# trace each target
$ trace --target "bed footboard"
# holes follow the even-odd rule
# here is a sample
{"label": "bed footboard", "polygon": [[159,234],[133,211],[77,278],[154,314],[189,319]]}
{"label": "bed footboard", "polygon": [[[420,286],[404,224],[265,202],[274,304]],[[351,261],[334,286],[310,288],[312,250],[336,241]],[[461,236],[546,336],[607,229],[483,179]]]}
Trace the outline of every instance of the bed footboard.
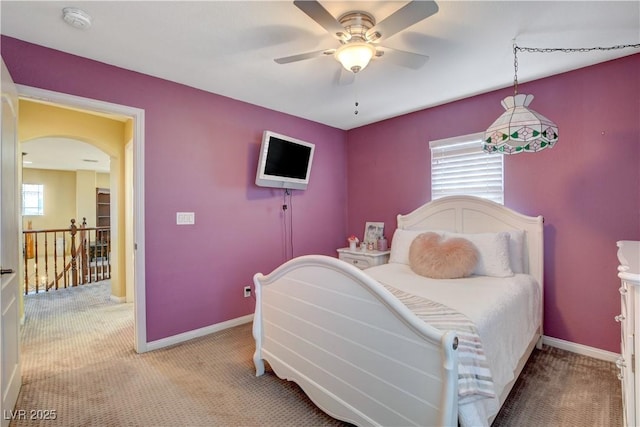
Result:
{"label": "bed footboard", "polygon": [[259,273],[254,276],[256,299],[253,332],[256,343],[254,362],[257,375],[263,375],[266,361],[277,376],[297,383],[317,406],[333,417],[358,425],[457,425],[457,338],[453,332],[443,333],[420,320],[380,284],[352,265],[328,256],[311,255],[293,259],[266,276]]}

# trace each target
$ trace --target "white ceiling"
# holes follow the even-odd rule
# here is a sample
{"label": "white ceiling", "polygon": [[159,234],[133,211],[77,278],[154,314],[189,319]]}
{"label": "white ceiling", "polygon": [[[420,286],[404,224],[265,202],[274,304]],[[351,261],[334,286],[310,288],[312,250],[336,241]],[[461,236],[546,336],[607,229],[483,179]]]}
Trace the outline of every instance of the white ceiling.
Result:
{"label": "white ceiling", "polygon": [[28,168],[47,169],[77,171],[78,170],[94,170],[99,172],[110,173],[110,157],[105,153],[93,146],[82,141],[66,138],[39,138],[21,143],[21,148],[23,155],[23,167]]}
{"label": "white ceiling", "polygon": [[[290,1],[161,1],[2,1],[0,30],[2,34],[219,94],[343,129],[348,129],[481,93],[512,85],[514,75],[512,45],[514,37],[519,46],[575,48],[640,43],[640,1],[438,1],[438,13],[389,38],[382,45],[397,49],[429,55],[429,61],[419,70],[406,69],[393,64],[388,55],[374,61],[358,75],[355,84],[341,86],[335,82],[341,67],[331,56],[283,65],[275,64],[273,58],[338,47],[338,42]],[[519,53],[518,80],[524,82],[639,52],[639,48],[583,53]],[[351,10],[366,10],[379,21],[404,5],[406,1],[323,1],[322,5],[335,17]],[[74,28],[63,22],[61,10],[67,6],[81,7],[93,17],[93,26],[85,31]],[[359,115],[354,115],[354,101],[359,100]]]}

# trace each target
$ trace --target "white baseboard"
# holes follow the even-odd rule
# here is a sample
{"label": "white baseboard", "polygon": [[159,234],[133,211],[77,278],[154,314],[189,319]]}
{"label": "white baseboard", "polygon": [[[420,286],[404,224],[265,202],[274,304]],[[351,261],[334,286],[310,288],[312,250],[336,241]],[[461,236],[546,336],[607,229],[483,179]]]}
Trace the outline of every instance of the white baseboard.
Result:
{"label": "white baseboard", "polygon": [[126,297],[119,297],[112,295],[110,295],[110,300],[117,303],[125,303],[126,301]]}
{"label": "white baseboard", "polygon": [[253,321],[253,314],[248,315],[205,327],[158,340],[147,343],[146,351],[151,351],[182,343],[192,339],[208,335],[223,330]]}
{"label": "white baseboard", "polygon": [[620,354],[580,344],[575,343],[552,337],[543,336],[543,344],[582,355],[610,362],[615,362],[620,356]]}
{"label": "white baseboard", "polygon": [[[253,314],[248,315],[205,327],[147,343],[146,351],[151,351],[178,344],[200,337],[253,321]],[[543,336],[543,344],[564,350],[605,361],[614,362],[620,357],[620,354],[556,338]]]}

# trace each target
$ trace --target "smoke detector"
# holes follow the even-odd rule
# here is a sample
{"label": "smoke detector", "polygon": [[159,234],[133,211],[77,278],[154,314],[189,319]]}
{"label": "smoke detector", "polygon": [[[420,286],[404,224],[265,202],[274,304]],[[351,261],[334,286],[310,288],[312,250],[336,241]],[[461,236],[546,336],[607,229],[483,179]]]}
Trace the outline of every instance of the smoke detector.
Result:
{"label": "smoke detector", "polygon": [[91,26],[92,22],[92,18],[89,14],[82,10],[78,8],[71,7],[63,8],[62,13],[63,18],[66,23],[76,28],[81,29],[87,29]]}

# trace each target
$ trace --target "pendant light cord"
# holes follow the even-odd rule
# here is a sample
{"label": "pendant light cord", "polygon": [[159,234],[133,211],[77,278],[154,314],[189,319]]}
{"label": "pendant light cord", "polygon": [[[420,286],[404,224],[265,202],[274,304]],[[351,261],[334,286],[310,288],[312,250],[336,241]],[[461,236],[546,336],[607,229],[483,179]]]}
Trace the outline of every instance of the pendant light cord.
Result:
{"label": "pendant light cord", "polygon": [[548,53],[559,52],[566,53],[583,52],[616,50],[628,48],[633,48],[637,49],[640,48],[640,44],[631,44],[617,45],[606,47],[572,48],[536,48],[519,46],[514,42],[513,46],[514,60],[514,95],[518,95],[518,81],[517,77],[518,65],[518,60],[517,55],[518,51],[530,53]]}
{"label": "pendant light cord", "polygon": [[574,48],[538,48],[524,47],[518,46],[514,44],[514,50],[519,50],[524,52],[535,53],[544,53],[559,52],[568,53],[581,52],[600,51],[604,51],[617,50],[627,48],[640,48],[640,44],[632,44],[618,45],[607,47]]}
{"label": "pendant light cord", "polygon": [[514,61],[514,96],[518,94],[518,81],[517,76],[518,66],[518,62],[517,53],[520,48],[514,43],[513,47]]}

